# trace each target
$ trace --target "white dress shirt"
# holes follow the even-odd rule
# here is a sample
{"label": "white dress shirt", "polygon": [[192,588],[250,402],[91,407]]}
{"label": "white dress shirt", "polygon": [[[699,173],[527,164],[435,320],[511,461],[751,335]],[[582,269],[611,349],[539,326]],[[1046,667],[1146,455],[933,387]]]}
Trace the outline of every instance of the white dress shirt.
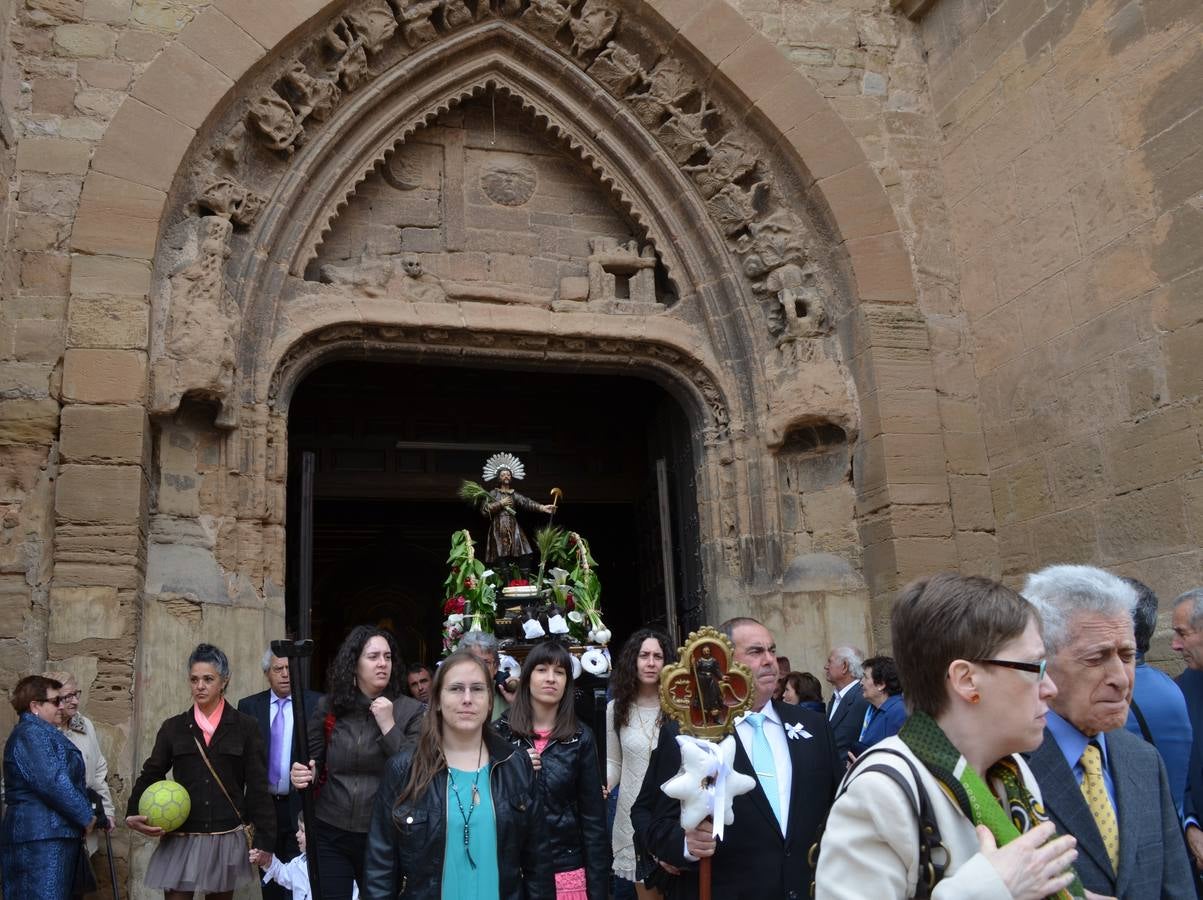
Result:
{"label": "white dress shirt", "polygon": [[[764,714],[763,731],[773,754],[781,819],[780,826],[783,835],[787,833],[790,801],[792,785],[792,764],[783,722],[773,705],[770,701],[759,711]],[[750,761],[753,757],[753,743],[755,736],[755,729],[747,720],[745,715],[736,721],[736,733]]]}
{"label": "white dress shirt", "polygon": [[[284,721],[284,736],[279,751],[281,780],[276,784],[269,784],[269,791],[275,795],[287,795],[291,789],[290,776],[292,743],[293,739],[293,723],[292,700],[290,695],[284,699],[283,709]],[[281,708],[276,694],[271,692],[269,702],[269,736],[276,717],[279,713]],[[266,752],[271,753],[272,749],[269,745]]]}

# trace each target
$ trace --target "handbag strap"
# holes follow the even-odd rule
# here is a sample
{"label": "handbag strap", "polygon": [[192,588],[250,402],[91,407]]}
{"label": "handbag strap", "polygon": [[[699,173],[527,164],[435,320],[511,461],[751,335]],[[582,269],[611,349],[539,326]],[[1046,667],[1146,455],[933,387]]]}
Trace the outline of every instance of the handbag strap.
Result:
{"label": "handbag strap", "polygon": [[[918,859],[919,867],[914,900],[928,900],[934,888],[943,878],[948,862],[948,850],[944,847],[930,799],[916,767],[906,755],[888,748],[876,747],[857,758],[844,779],[841,795],[851,784],[853,773],[873,772],[885,775],[897,784],[907,799],[916,818],[918,831]],[[902,760],[910,770],[914,780],[914,792],[901,772],[894,767],[882,764],[865,764],[869,757],[887,753]],[[816,872],[822,837],[826,827],[825,823],[820,829],[807,857],[812,871]],[[811,896],[815,896],[815,882],[811,880]]]}
{"label": "handbag strap", "polygon": [[235,803],[220,777],[216,772],[209,759],[204,747],[194,733],[193,737],[196,744],[207,767],[223,794],[234,810],[239,821],[245,826],[246,822],[239,808]]}

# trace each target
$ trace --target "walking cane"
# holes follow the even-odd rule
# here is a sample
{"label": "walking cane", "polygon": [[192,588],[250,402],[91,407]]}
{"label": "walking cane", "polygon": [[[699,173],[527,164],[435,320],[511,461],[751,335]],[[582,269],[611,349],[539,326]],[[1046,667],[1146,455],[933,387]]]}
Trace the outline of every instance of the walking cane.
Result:
{"label": "walking cane", "polygon": [[112,886],[113,896],[113,900],[120,900],[120,895],[118,882],[118,878],[112,846],[110,830],[106,827],[104,830],[108,860],[108,865]]}

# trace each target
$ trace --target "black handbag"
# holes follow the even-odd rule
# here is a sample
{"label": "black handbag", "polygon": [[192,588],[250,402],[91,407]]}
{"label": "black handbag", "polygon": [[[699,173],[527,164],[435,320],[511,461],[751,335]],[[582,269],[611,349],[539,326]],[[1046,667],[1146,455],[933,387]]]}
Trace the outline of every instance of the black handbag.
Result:
{"label": "black handbag", "polygon": [[77,897],[96,892],[98,888],[98,883],[92,868],[86,841],[81,840],[77,853],[75,869],[72,882],[71,896]]}

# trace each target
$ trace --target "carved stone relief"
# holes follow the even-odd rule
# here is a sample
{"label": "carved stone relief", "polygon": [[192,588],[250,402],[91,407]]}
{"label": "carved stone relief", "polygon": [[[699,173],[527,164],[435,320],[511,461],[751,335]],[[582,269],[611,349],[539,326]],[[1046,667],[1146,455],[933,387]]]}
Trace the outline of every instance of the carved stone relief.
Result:
{"label": "carved stone relief", "polygon": [[173,411],[185,395],[193,394],[218,401],[223,405],[218,424],[231,424],[232,411],[229,406],[235,369],[235,349],[240,322],[238,312],[224,284],[223,267],[229,252],[229,241],[232,229],[229,219],[219,216],[205,216],[199,220],[199,232],[191,259],[179,267],[170,277],[169,323],[163,355],[157,360],[153,372],[154,411]]}
{"label": "carved stone relief", "polygon": [[537,171],[525,162],[516,163],[496,162],[489,165],[482,170],[480,181],[482,190],[490,200],[501,205],[514,207],[526,204],[534,193],[537,185]]}

